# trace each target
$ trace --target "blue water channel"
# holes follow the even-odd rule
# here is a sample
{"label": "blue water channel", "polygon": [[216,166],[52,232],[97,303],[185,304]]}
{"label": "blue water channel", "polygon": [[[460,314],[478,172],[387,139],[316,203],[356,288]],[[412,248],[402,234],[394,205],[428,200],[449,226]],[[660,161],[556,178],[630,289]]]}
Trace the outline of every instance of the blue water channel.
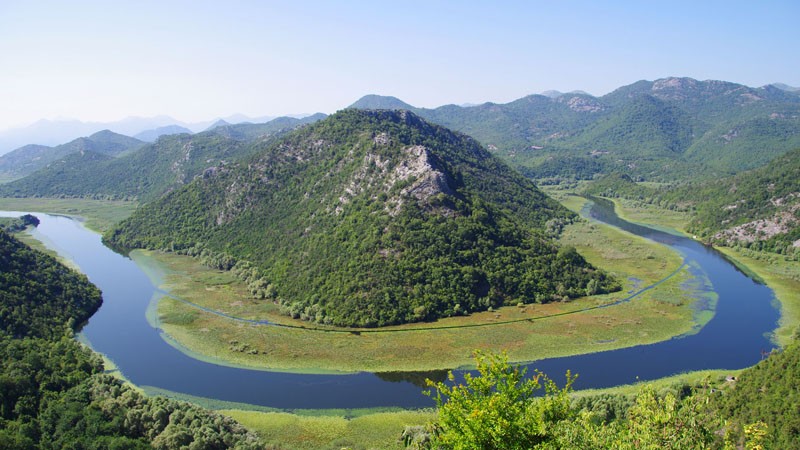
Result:
{"label": "blue water channel", "polygon": [[[368,373],[333,375],[299,374],[243,369],[213,364],[192,358],[166,342],[160,331],[147,321],[145,313],[157,289],[134,261],[110,250],[101,243],[100,236],[68,217],[34,213],[42,221],[33,235],[76,264],[103,292],[104,303],[81,332],[93,349],[109,357],[127,378],[135,384],[201,397],[287,409],[402,407],[410,408],[432,406],[431,398],[423,395],[419,380],[427,376],[440,379],[445,372],[376,374]],[[611,203],[597,199],[587,213],[595,220],[602,221],[676,249],[690,266],[703,273],[719,296],[714,317],[696,333],[654,344],[568,357],[546,359],[530,363],[529,373],[535,368],[550,375],[560,383],[567,369],[580,375],[574,388],[599,388],[659,378],[682,372],[704,369],[739,369],[755,364],[763,353],[774,347],[769,334],[776,328],[779,315],[772,290],[748,277],[717,252],[690,239],[623,221],[616,216]],[[19,216],[20,212],[2,212],[2,216]]]}

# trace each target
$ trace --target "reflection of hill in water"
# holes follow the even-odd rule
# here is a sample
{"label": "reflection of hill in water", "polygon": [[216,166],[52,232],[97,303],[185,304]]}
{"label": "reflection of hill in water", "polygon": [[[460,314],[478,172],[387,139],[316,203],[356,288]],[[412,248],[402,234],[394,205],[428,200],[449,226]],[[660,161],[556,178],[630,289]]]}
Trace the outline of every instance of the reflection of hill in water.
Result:
{"label": "reflection of hill in water", "polygon": [[397,372],[379,372],[374,374],[384,381],[393,382],[408,382],[416,386],[423,388],[427,388],[426,378],[434,382],[444,382],[447,378],[448,370],[434,370],[430,371],[419,371]]}

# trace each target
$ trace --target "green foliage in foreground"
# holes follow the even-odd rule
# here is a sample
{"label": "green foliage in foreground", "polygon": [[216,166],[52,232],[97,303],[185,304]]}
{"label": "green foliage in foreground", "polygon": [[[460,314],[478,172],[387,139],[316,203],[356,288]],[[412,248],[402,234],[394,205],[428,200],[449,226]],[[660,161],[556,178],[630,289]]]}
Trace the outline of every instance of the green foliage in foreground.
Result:
{"label": "green foliage in foreground", "polygon": [[346,110],[289,135],[246,162],[204,175],[190,184],[138,209],[132,216],[104,236],[106,241],[119,248],[149,248],[198,255],[215,268],[233,269],[249,283],[255,295],[279,301],[286,314],[323,324],[370,327],[436,319],[510,304],[554,301],[616,290],[620,285],[604,272],[589,265],[573,248],[558,248],[550,237],[575,216],[546,196],[529,181],[489,154],[474,139],[431,124],[407,112]]}
{"label": "green foliage in foreground", "polygon": [[[773,355],[753,368],[744,371],[736,386],[726,386],[719,390],[706,387],[685,387],[660,393],[646,385],[633,399],[620,396],[601,396],[570,402],[569,395],[573,378],[568,372],[566,384],[562,389],[541,373],[526,378],[524,369],[509,364],[506,355],[477,354],[478,377],[466,376],[463,383],[457,383],[451,373],[449,382],[429,383],[437,391],[433,395],[438,407],[438,420],[427,427],[407,427],[402,437],[408,447],[434,449],[685,449],[736,448],[759,449],[795,448],[800,439],[800,412],[796,386],[800,376],[800,345],[796,342],[780,353]],[[536,396],[544,385],[544,395]]]}
{"label": "green foliage in foreground", "polygon": [[[536,448],[556,439],[553,425],[572,419],[575,415],[568,396],[573,379],[567,372],[567,383],[564,389],[558,389],[555,382],[538,373],[532,377],[525,377],[525,370],[509,365],[505,356],[486,355],[478,353],[476,357],[478,376],[465,375],[464,383],[453,386],[442,382],[430,384],[436,389],[435,399],[438,410],[439,419],[434,429],[434,446],[457,449],[494,448],[517,449]],[[541,398],[534,397],[543,384],[547,394]],[[448,382],[453,383],[455,379],[451,372]]]}
{"label": "green foliage in foreground", "polygon": [[749,424],[762,422],[766,425],[764,441],[768,448],[783,449],[796,448],[800,442],[800,391],[797,386],[800,381],[800,343],[797,339],[783,350],[774,352],[754,367],[743,372],[735,383],[735,388],[723,391],[723,395],[716,396],[714,402],[721,416],[728,418],[731,432],[740,441],[744,438]]}
{"label": "green foliage in foreground", "polygon": [[117,448],[190,448],[205,449],[258,448],[256,438],[235,421],[190,404],[157,397],[149,398],[122,384],[120,380],[102,373],[102,360],[67,334],[56,340],[36,338],[13,339],[3,334],[0,341],[0,449],[27,448],[77,448],[94,449]]}

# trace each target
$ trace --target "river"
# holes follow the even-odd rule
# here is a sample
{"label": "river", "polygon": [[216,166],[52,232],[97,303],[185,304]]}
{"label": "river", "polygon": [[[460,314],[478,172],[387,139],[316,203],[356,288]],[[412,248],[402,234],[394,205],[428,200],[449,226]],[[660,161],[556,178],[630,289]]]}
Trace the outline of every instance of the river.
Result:
{"label": "river", "polygon": [[[408,408],[433,406],[431,399],[423,395],[418,381],[426,375],[441,377],[444,372],[425,374],[416,373],[323,375],[286,373],[228,367],[193,359],[167,343],[160,331],[147,321],[145,313],[153,298],[157,298],[157,289],[134,261],[112,251],[103,245],[98,234],[88,230],[79,222],[68,217],[34,213],[41,221],[33,236],[76,264],[103,292],[104,304],[80,332],[93,349],[110,358],[131,382],[144,387],[152,387],[194,396],[287,409],[402,407]],[[614,214],[612,204],[597,200],[586,213],[593,218],[675,248],[692,267],[703,272],[718,295],[715,316],[696,333],[653,344],[576,356],[541,360],[530,364],[529,373],[535,368],[548,374],[560,382],[567,369],[580,374],[574,388],[599,388],[659,378],[687,371],[706,369],[738,369],[752,365],[774,346],[770,339],[779,317],[773,291],[739,271],[719,253],[692,240],[623,221]],[[1,212],[2,216],[19,216],[22,212]]]}

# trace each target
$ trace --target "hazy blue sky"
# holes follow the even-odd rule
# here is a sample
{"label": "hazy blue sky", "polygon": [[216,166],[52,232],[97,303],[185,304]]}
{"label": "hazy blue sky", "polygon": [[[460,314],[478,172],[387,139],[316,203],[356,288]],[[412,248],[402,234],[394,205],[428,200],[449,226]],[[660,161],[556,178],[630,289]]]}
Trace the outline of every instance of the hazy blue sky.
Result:
{"label": "hazy blue sky", "polygon": [[170,115],[184,121],[204,120],[236,113],[258,116],[321,111],[330,113],[369,93],[394,95],[414,105],[432,107],[450,103],[506,102],[526,95],[552,89],[564,91],[581,89],[597,96],[638,80],[676,76],[727,80],[756,87],[778,81],[800,86],[800,1],[554,1],[482,2],[458,1],[198,1],[35,1],[0,0],[0,130],[46,118],[66,117],[84,120],[116,120],[128,116]]}

